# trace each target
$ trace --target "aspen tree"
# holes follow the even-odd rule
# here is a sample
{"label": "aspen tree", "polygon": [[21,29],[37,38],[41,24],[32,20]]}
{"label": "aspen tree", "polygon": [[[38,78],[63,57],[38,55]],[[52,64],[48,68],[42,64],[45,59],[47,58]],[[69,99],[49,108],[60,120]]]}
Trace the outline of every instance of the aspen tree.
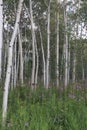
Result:
{"label": "aspen tree", "polygon": [[23,85],[23,53],[22,46],[22,42],[21,38],[22,40],[20,30],[18,27],[18,36],[19,44],[19,48],[20,60],[20,75],[21,85]]}
{"label": "aspen tree", "polygon": [[33,50],[32,57],[32,72],[31,81],[31,85],[32,89],[34,89],[35,81],[35,38],[34,25],[33,17],[32,6],[32,0],[30,0],[30,15],[31,25],[31,29],[32,33],[31,31],[32,35],[32,52]]}
{"label": "aspen tree", "polygon": [[39,64],[39,58],[37,45],[36,36],[35,34],[35,44],[36,56],[36,67],[35,80],[35,89],[37,85],[38,76],[38,72]]}
{"label": "aspen tree", "polygon": [[[57,14],[56,18],[57,17],[56,19],[57,25],[56,29],[57,33],[56,46],[56,76],[57,88],[59,85],[59,10],[58,8],[57,12],[56,16]],[[59,5],[60,1],[61,0],[57,0],[57,7]]]}
{"label": "aspen tree", "polygon": [[17,63],[17,58],[16,60],[17,54],[17,49],[16,51],[17,47],[16,44],[17,46],[17,38],[15,39],[14,50],[14,89],[16,86],[17,80],[16,82],[17,78],[17,65],[16,67]]}
{"label": "aspen tree", "polygon": [[65,40],[65,84],[64,82],[65,88],[68,84],[68,68],[69,70],[68,65],[68,42],[67,29],[67,17],[66,8],[66,4],[67,0],[64,0],[64,18],[65,32],[64,36]]}
{"label": "aspen tree", "polygon": [[49,68],[50,54],[50,6],[51,0],[49,0],[48,6],[48,10],[47,21],[47,57],[46,70],[46,87],[48,90],[49,84]]}
{"label": "aspen tree", "polygon": [[46,66],[45,57],[43,44],[43,40],[41,30],[39,26],[40,39],[41,41],[41,49],[42,53],[43,65],[43,71],[44,83],[44,88],[46,84]]}
{"label": "aspen tree", "polygon": [[13,49],[14,42],[17,35],[18,27],[19,27],[20,17],[22,9],[23,0],[19,0],[18,8],[16,17],[16,21],[15,24],[14,29],[10,43],[9,48],[8,60],[7,69],[5,83],[3,97],[3,103],[2,110],[3,108],[2,115],[2,124],[5,125],[6,117],[7,110],[8,98],[9,87],[11,74],[12,63]]}

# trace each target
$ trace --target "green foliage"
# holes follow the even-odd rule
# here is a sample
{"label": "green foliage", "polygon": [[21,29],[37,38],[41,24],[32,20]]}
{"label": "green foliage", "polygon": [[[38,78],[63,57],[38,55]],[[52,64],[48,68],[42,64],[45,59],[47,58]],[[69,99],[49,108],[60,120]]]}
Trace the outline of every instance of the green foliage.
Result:
{"label": "green foliage", "polygon": [[87,16],[86,18],[87,14],[87,1],[86,0],[82,0],[82,2],[80,12],[80,16],[82,21],[86,22],[87,20]]}
{"label": "green foliage", "polygon": [[[9,99],[9,101],[6,127],[5,128],[1,128],[1,124],[0,125],[0,129],[3,130],[87,130],[87,107],[84,101],[84,99],[82,100],[77,100],[77,98],[75,98],[67,96],[67,93],[69,93],[72,91],[72,87],[70,86],[68,91],[62,93],[66,93],[64,94],[60,93],[62,94],[59,96],[58,90],[54,88],[52,88],[48,90],[45,90],[42,86],[41,88],[39,87],[34,91],[30,90],[30,88],[26,86],[27,87],[20,87],[16,88],[16,90],[10,92]],[[79,95],[81,95],[81,91],[79,89]],[[63,95],[65,96],[63,97],[62,97]],[[1,115],[1,111],[0,113]],[[0,121],[1,122],[1,118]]]}

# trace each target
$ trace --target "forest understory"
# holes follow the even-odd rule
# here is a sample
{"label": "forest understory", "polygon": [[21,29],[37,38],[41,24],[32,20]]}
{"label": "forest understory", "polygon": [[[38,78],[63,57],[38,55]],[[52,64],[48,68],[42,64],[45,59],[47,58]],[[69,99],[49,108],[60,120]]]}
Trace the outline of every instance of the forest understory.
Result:
{"label": "forest understory", "polygon": [[[4,126],[2,126],[2,119],[0,119],[0,129],[3,130],[87,130],[87,89],[86,84],[82,83],[76,83],[72,85],[69,85],[66,90],[62,87],[61,86],[58,90],[55,86],[49,88],[48,90],[43,87],[40,84],[37,88],[37,89],[32,91],[32,89],[30,89],[30,86],[21,86],[23,87],[18,86],[14,91],[10,91],[9,97],[8,100],[8,110],[7,114],[6,125]],[[0,103],[2,103],[2,89],[0,92]],[[0,106],[0,114],[2,109]]]}

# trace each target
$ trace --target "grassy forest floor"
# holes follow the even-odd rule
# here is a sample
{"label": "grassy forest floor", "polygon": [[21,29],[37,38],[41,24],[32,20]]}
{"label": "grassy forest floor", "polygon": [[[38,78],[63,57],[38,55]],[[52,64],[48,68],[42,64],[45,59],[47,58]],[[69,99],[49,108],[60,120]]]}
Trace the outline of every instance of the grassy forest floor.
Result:
{"label": "grassy forest floor", "polygon": [[[1,117],[0,120],[0,130],[87,130],[87,89],[84,87],[79,86],[81,85],[78,85],[74,86],[69,86],[67,90],[65,91],[64,92],[61,88],[57,90],[55,87],[53,87],[47,90],[42,87],[38,87],[35,91],[31,91],[29,86],[21,87],[17,87],[14,91],[10,91],[9,95],[8,108],[8,112],[7,116],[6,127],[2,128],[1,123]],[[2,93],[0,93],[0,103],[2,104]],[[1,105],[0,110],[2,109],[2,105]],[[1,110],[0,113],[1,115]]]}

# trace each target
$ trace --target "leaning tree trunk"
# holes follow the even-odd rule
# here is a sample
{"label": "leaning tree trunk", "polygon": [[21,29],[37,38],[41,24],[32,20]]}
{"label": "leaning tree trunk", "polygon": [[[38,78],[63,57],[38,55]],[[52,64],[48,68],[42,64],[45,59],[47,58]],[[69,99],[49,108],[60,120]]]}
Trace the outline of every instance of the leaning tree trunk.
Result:
{"label": "leaning tree trunk", "polygon": [[48,8],[48,12],[47,23],[48,21],[47,30],[47,58],[46,71],[46,77],[47,75],[46,80],[46,87],[48,90],[49,84],[49,68],[50,54],[50,0],[49,3]]}
{"label": "leaning tree trunk", "polygon": [[32,62],[32,71],[31,82],[31,86],[33,90],[35,83],[35,38],[34,25],[33,19],[32,6],[32,1],[30,0],[30,15],[31,19],[30,17],[31,22],[32,36],[32,48],[33,54],[32,52],[33,57]]}
{"label": "leaning tree trunk", "polygon": [[2,53],[3,39],[3,0],[0,0],[0,80],[1,82],[1,78],[2,66],[1,68],[2,64]]}
{"label": "leaning tree trunk", "polygon": [[19,0],[18,9],[17,13],[16,20],[15,24],[14,29],[10,43],[9,48],[8,62],[6,76],[5,84],[3,98],[3,107],[2,118],[2,122],[4,126],[5,124],[7,110],[8,96],[9,88],[11,73],[12,63],[13,49],[14,42],[16,37],[19,25],[20,17],[22,9],[22,6],[23,0]]}

